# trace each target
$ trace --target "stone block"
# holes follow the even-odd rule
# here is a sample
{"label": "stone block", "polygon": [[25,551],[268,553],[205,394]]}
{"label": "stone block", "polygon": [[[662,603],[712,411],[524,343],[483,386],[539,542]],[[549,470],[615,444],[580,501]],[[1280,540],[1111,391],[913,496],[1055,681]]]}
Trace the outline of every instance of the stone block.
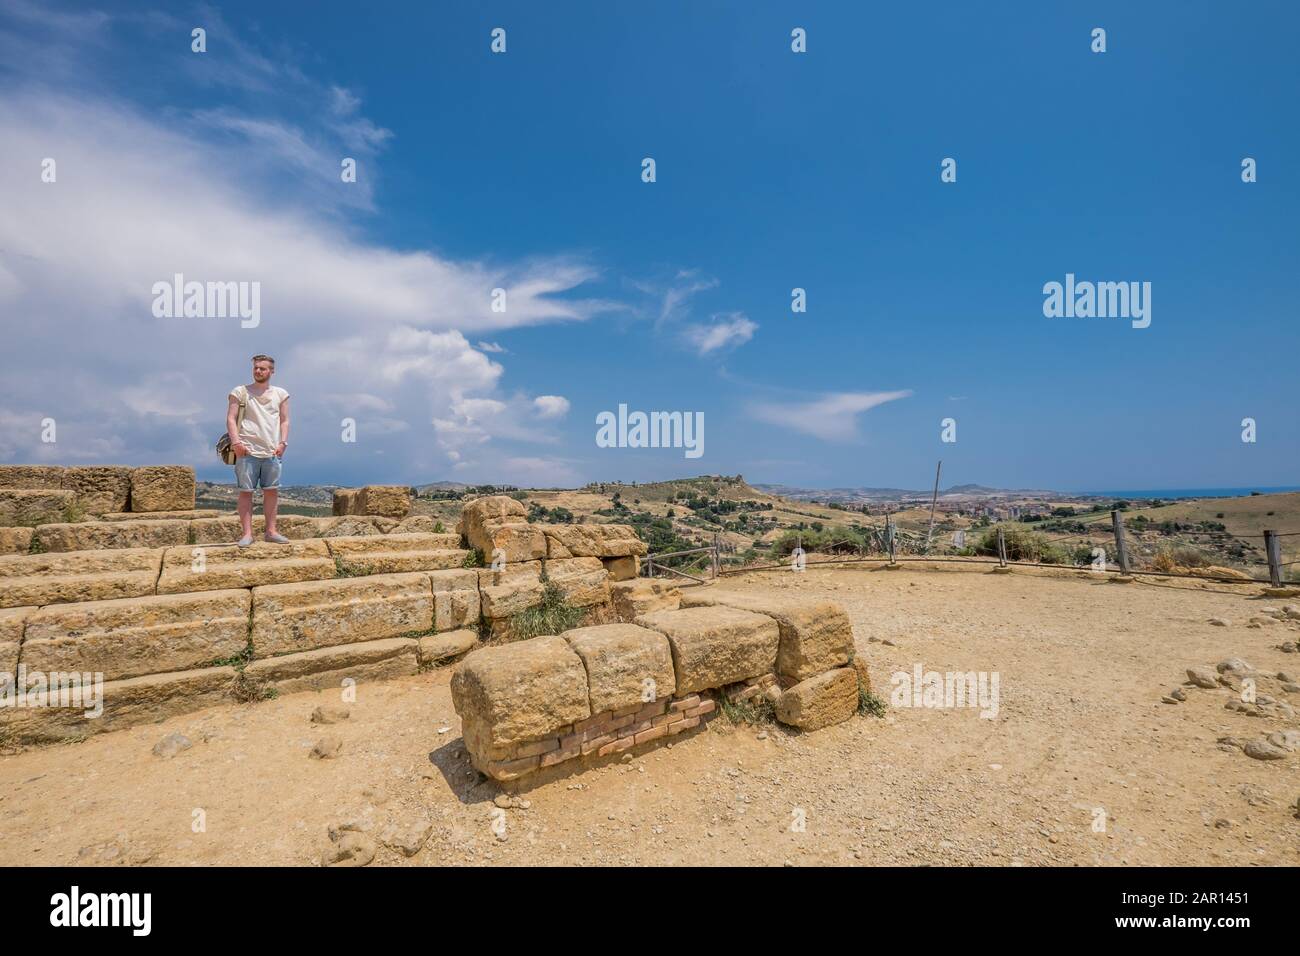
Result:
{"label": "stone block", "polygon": [[857,672],[851,667],[842,667],[820,674],[798,683],[783,692],[776,703],[776,716],[779,721],[810,732],[850,719],[857,712],[858,698]]}
{"label": "stone block", "polygon": [[[667,639],[661,633],[632,624],[612,624],[577,628],[561,634],[581,659],[587,673],[590,708],[593,715],[635,704],[652,704],[675,693],[676,683],[671,650]],[[649,718],[662,711],[644,715]]]}
{"label": "stone block", "polygon": [[61,466],[33,465],[0,465],[0,489],[53,490],[61,490],[64,468]]}
{"label": "stone block", "polygon": [[33,490],[25,489],[0,489],[0,526],[33,526],[49,523],[66,521],[76,510],[76,497],[74,492],[54,489]]}
{"label": "stone block", "polygon": [[418,642],[411,638],[388,638],[326,647],[254,661],[245,668],[245,674],[254,681],[272,685],[282,693],[339,690],[345,677],[360,682],[383,680],[416,674],[419,669]]}
{"label": "stone block", "polygon": [[92,551],[0,556],[0,608],[138,597],[154,593],[164,550],[160,549],[121,549],[106,551]]}
{"label": "stone block", "polygon": [[39,546],[48,552],[61,552],[131,548],[158,548],[182,545],[188,543],[191,521],[173,520],[97,521],[44,524],[35,529],[35,537]]}
{"label": "stone block", "polygon": [[242,653],[248,643],[250,592],[241,589],[120,599],[48,606],[28,616],[22,658],[28,669],[100,672],[109,680],[192,669]]}
{"label": "stone block", "polygon": [[714,688],[773,671],[779,644],[779,631],[775,621],[763,615],[724,606],[713,606],[657,612],[642,616],[636,623],[666,635],[672,647],[678,694]]}
{"label": "stone block", "polygon": [[403,636],[430,631],[433,625],[433,596],[426,574],[409,573],[258,586],[253,589],[253,615],[252,634],[254,655],[258,659],[331,646]]}
{"label": "stone block", "polygon": [[259,541],[244,549],[233,545],[187,546],[165,549],[161,573],[156,593],[175,593],[298,582],[333,578],[336,573],[335,564],[322,540],[307,540],[278,545]]}
{"label": "stone block", "polygon": [[152,512],[182,510],[192,510],[195,506],[195,477],[193,468],[187,466],[170,465],[137,467],[131,470],[131,499],[130,510],[134,512]]}
{"label": "stone block", "polygon": [[79,466],[66,468],[63,474],[61,488],[74,493],[81,508],[90,514],[97,515],[107,512],[118,513],[126,511],[129,503],[131,484],[131,468],[124,466]]}

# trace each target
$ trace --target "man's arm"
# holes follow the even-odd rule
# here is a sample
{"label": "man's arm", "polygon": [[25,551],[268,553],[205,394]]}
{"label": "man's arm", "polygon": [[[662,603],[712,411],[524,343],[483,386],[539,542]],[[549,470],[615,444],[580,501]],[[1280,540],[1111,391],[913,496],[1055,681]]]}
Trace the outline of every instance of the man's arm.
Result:
{"label": "man's arm", "polygon": [[227,432],[233,449],[237,457],[246,455],[248,451],[241,441],[238,432],[238,414],[239,404],[236,398],[231,397],[228,402],[227,421]]}
{"label": "man's arm", "polygon": [[279,444],[276,449],[276,455],[282,457],[287,445],[290,423],[289,398],[287,397],[280,403],[279,416]]}

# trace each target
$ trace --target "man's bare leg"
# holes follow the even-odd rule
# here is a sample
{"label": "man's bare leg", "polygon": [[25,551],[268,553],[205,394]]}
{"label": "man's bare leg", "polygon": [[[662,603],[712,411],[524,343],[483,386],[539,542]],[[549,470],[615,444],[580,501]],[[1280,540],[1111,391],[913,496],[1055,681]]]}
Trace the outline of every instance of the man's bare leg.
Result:
{"label": "man's bare leg", "polygon": [[243,538],[247,539],[252,537],[253,492],[241,492],[238,496],[237,512],[240,518]]}
{"label": "man's bare leg", "polygon": [[278,504],[278,490],[272,489],[263,489],[263,507],[265,519],[265,535],[271,537],[278,533],[276,525]]}

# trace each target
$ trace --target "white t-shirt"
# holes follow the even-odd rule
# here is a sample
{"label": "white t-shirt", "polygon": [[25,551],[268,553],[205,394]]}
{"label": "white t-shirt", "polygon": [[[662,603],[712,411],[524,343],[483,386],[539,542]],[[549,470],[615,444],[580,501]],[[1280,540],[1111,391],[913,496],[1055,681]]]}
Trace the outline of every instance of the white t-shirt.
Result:
{"label": "white t-shirt", "polygon": [[272,458],[280,441],[280,406],[290,395],[285,389],[275,386],[268,386],[260,396],[253,393],[248,386],[240,386],[229,393],[228,398],[238,402],[246,391],[247,401],[243,420],[239,427],[238,436],[254,458]]}

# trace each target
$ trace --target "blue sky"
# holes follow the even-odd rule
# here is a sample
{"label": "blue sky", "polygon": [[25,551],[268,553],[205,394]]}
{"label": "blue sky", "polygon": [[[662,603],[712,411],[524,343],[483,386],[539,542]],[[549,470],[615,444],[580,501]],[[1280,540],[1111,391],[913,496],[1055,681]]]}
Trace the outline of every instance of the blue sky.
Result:
{"label": "blue sky", "polygon": [[[81,463],[182,461],[226,481],[210,445],[223,428],[224,396],[257,351],[273,354],[296,407],[286,482],[458,481],[556,485],[722,473],[789,485],[925,487],[942,457],[945,482],[1070,489],[1294,484],[1300,459],[1294,383],[1300,206],[1295,177],[1299,10],[1293,3],[972,4],[599,3],[391,4],[379,15],[352,4],[91,5],[0,3],[0,305],[7,347],[0,387],[0,460]],[[179,271],[191,279],[260,282],[263,314],[256,329],[223,318],[155,319],[149,287]],[[1070,272],[1082,280],[1151,282],[1152,322],[1044,317],[1042,286]],[[597,448],[595,416],[618,408],[705,413],[705,450]],[[340,182],[341,158],[357,159],[358,182]],[[357,419],[357,442],[340,442],[341,418]],[[807,313],[790,312],[793,287],[807,289]],[[207,53],[190,52],[194,26],[207,29]],[[807,30],[807,54],[790,51],[792,28]],[[57,183],[40,182],[44,157],[58,160]],[[957,159],[957,183],[939,181],[944,157]],[[507,289],[507,313],[491,312],[491,289]],[[489,52],[492,28],[506,29],[506,53]],[[57,443],[39,441],[44,417],[58,422]],[[1246,156],[1258,160],[1258,183],[1240,181]],[[1090,52],[1092,28],[1106,29],[1107,52]],[[942,419],[957,420],[957,442],[940,442]],[[1257,420],[1258,441],[1241,442],[1242,418]],[[657,182],[641,182],[642,158],[655,158]]]}

